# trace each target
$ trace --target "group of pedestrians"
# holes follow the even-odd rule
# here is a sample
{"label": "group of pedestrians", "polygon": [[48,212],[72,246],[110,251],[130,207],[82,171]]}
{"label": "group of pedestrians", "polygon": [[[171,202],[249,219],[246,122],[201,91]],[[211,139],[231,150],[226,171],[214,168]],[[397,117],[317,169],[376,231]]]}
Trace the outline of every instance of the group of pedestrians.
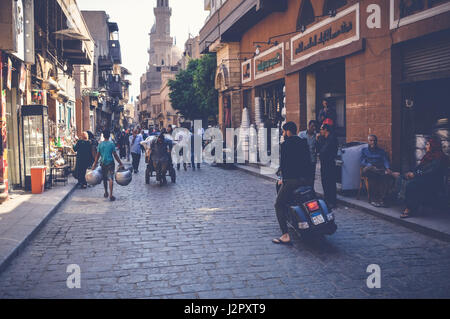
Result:
{"label": "group of pedestrians", "polygon": [[[114,157],[122,168],[124,166],[116,152],[116,144],[110,140],[111,135],[109,131],[105,130],[102,135],[102,142],[99,144],[92,132],[83,132],[79,139],[77,136],[77,142],[73,147],[74,151],[77,152],[76,165],[74,172],[74,176],[78,181],[78,185],[83,189],[87,189],[86,173],[89,168],[95,169],[100,160],[102,170],[102,174],[105,190],[105,198],[109,197],[111,201],[115,200],[113,193],[113,183],[115,171],[115,166]],[[108,190],[108,183],[109,185],[109,193]]]}
{"label": "group of pedestrians", "polygon": [[397,172],[392,171],[387,153],[383,149],[378,146],[378,138],[374,135],[369,135],[368,140],[368,147],[362,149],[361,156],[361,172],[362,176],[368,179],[369,187],[368,191],[371,204],[376,207],[386,207],[385,201],[391,192],[399,199],[403,199],[406,207],[400,217],[404,219],[409,217],[416,212],[420,205],[424,203],[429,199],[435,200],[438,194],[446,187],[444,178],[447,174],[449,163],[449,159],[443,151],[441,141],[435,137],[430,138],[426,144],[426,153],[417,167],[403,175]]}
{"label": "group of pedestrians", "polygon": [[[330,209],[337,208],[337,169],[336,160],[338,152],[338,141],[334,132],[335,114],[324,100],[324,109],[320,112],[318,121],[313,120],[309,122],[308,129],[297,134],[297,125],[290,121],[283,126],[283,132],[284,142],[280,145],[281,155],[279,174],[281,178],[278,184],[279,189],[275,205],[276,214],[283,236],[272,241],[277,244],[284,244],[291,243],[287,227],[287,221],[288,199],[294,190],[301,186],[309,186],[314,188],[317,163],[319,157],[321,170],[321,179],[325,201]],[[386,197],[391,193],[397,193],[404,198],[406,207],[400,218],[409,218],[428,198],[436,198],[436,194],[446,187],[444,179],[447,175],[450,161],[443,151],[441,140],[432,137],[426,144],[426,153],[418,166],[410,172],[403,175],[392,171],[387,153],[378,146],[378,138],[374,135],[368,135],[368,146],[361,150],[361,174],[369,180],[371,204],[377,207],[384,207]]]}

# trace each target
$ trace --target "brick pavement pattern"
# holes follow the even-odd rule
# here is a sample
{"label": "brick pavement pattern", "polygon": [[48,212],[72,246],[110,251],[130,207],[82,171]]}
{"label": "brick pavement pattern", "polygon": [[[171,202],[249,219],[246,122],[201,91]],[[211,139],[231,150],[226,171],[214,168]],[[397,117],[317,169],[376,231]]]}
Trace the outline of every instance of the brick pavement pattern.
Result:
{"label": "brick pavement pattern", "polygon": [[[450,244],[417,233],[353,209],[339,208],[336,212],[338,232],[324,241],[312,244],[295,237],[293,246],[277,246],[270,240],[280,235],[274,209],[275,186],[272,182],[235,170],[225,170],[205,165],[200,171],[179,172],[177,183],[161,189],[152,178],[151,185],[145,185],[143,168],[128,187],[115,186],[116,203],[104,199],[102,185],[86,190],[77,190],[72,196],[0,276],[0,298],[271,298],[450,298]],[[381,289],[367,289],[367,266],[377,263],[381,268]],[[67,265],[78,264],[81,270],[81,289],[67,289]]]}

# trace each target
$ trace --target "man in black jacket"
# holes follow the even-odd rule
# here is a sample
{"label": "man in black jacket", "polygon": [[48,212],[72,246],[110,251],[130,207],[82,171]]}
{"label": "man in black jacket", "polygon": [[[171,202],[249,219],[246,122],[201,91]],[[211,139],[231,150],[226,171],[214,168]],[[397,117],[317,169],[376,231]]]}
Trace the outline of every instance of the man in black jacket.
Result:
{"label": "man in black jacket", "polygon": [[321,167],[321,177],[325,200],[329,208],[336,208],[337,202],[337,190],[336,186],[337,178],[337,169],[335,160],[337,156],[338,148],[338,142],[336,136],[332,133],[332,129],[329,125],[325,124],[320,127],[320,133],[318,136],[318,141],[317,148],[319,152]]}
{"label": "man in black jacket", "polygon": [[278,182],[280,187],[275,205],[277,217],[283,236],[272,241],[276,244],[289,244],[291,243],[287,225],[287,221],[286,217],[288,208],[288,200],[294,190],[301,186],[307,186],[310,178],[311,166],[311,157],[307,141],[297,136],[297,125],[292,122],[288,122],[283,127],[283,134],[285,141],[281,145],[281,153],[280,170],[283,178]]}

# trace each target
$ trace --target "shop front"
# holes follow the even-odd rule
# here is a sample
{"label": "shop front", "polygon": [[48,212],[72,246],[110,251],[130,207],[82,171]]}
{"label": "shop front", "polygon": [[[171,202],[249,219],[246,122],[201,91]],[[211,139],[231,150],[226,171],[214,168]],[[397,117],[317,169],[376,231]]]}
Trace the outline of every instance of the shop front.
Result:
{"label": "shop front", "polygon": [[[348,56],[358,54],[363,50],[364,46],[360,34],[360,8],[358,3],[341,11],[334,16],[326,18],[318,23],[312,25],[290,39],[290,64],[287,71],[288,81],[298,81],[298,86],[289,84],[288,99],[292,100],[292,96],[298,98],[300,121],[300,127],[305,129],[311,120],[315,120],[322,124],[325,120],[332,125],[340,145],[347,143],[347,80],[353,80],[351,76],[347,77],[348,70],[346,61]],[[329,110],[324,112],[325,105]],[[295,103],[290,103],[292,108]],[[292,92],[298,89],[298,93]]]}
{"label": "shop front", "polygon": [[438,32],[403,43],[398,46],[399,55],[401,70],[401,80],[398,86],[401,91],[402,104],[401,113],[401,138],[402,142],[401,151],[402,167],[405,171],[414,166],[421,160],[425,153],[425,139],[434,135],[441,139],[444,152],[450,156],[450,89],[450,30],[442,32]]}
{"label": "shop front", "polygon": [[[312,120],[318,121],[320,126],[324,120],[329,119],[333,122],[334,130],[340,144],[346,143],[346,93],[345,60],[342,58],[318,63],[301,71],[302,77],[305,81],[305,85],[300,88],[300,95],[305,97],[304,105],[300,106],[306,108],[306,117],[301,122],[303,128]],[[325,105],[329,108],[329,112],[325,117],[323,112]]]}
{"label": "shop front", "polygon": [[22,61],[11,55],[4,55],[2,57],[5,73],[3,73],[2,108],[2,119],[1,121],[3,146],[2,144],[3,154],[2,166],[3,170],[3,178],[6,188],[10,191],[19,187],[21,182],[20,177],[19,148],[20,142],[18,125],[19,125],[20,108],[26,97],[24,96],[26,79],[26,67]]}

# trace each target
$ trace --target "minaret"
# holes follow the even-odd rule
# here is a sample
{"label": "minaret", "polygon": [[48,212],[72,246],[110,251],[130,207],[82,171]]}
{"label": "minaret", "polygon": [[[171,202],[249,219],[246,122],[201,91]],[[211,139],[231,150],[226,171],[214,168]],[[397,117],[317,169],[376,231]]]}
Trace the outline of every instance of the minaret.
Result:
{"label": "minaret", "polygon": [[172,62],[171,51],[173,43],[173,39],[170,35],[170,21],[172,10],[169,6],[169,0],[157,0],[157,6],[154,8],[155,22],[150,34],[150,48],[149,52],[150,56],[149,64],[161,66],[162,65],[171,65]]}

